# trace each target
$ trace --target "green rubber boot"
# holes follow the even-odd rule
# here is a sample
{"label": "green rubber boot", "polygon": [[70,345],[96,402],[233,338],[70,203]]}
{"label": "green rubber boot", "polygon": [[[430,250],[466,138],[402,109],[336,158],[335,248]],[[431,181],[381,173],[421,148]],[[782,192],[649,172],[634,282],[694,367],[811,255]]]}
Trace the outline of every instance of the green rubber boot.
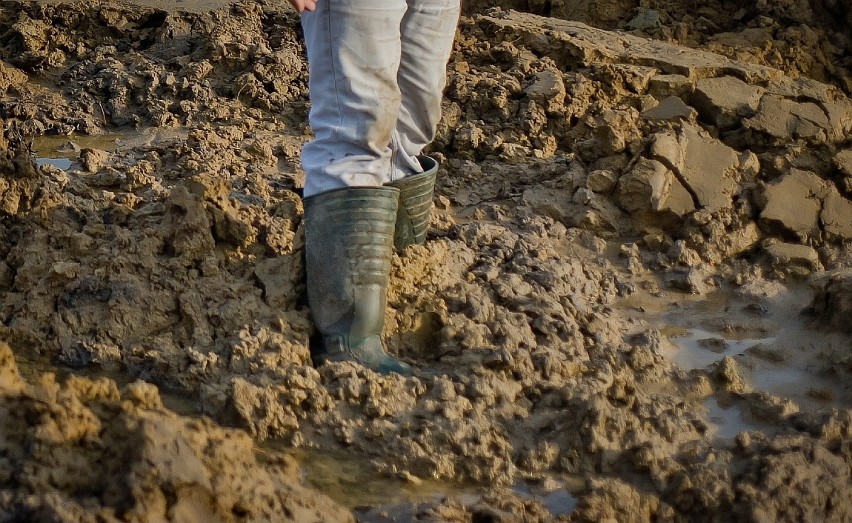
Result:
{"label": "green rubber boot", "polygon": [[400,190],[400,199],[396,219],[394,238],[394,247],[400,251],[412,244],[420,244],[424,243],[429,222],[438,165],[434,159],[428,156],[417,156],[425,172],[420,173],[387,183],[385,187],[393,187]]}
{"label": "green rubber boot", "polygon": [[387,290],[390,271],[395,218],[398,206],[399,190],[388,187],[355,187],[328,191],[305,199],[305,239],[308,300],[314,322],[320,335],[311,352],[316,364],[331,361],[357,361],[366,367],[383,374],[394,372],[405,375],[413,373],[411,367],[389,355],[385,350],[381,339],[387,300]]}

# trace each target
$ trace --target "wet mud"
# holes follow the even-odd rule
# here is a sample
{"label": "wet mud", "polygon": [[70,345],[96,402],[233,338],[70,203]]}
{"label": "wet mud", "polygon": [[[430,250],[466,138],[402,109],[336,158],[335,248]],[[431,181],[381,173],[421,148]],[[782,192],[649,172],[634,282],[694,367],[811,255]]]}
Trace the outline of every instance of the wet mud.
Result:
{"label": "wet mud", "polygon": [[676,2],[586,1],[570,15],[566,2],[468,2],[449,67],[443,119],[430,153],[442,161],[428,241],[394,256],[385,331],[389,350],[417,367],[414,377],[380,376],[351,363],[312,367],[308,342],[313,333],[304,288],[300,147],[309,136],[306,66],[298,16],[277,2],[248,2],[202,8],[93,2],[4,2],[0,9],[0,313],[0,436],[0,521],[709,521],[848,521],[852,516],[850,375],[852,371],[852,131],[847,28],[842,2],[712,3],[694,13]]}

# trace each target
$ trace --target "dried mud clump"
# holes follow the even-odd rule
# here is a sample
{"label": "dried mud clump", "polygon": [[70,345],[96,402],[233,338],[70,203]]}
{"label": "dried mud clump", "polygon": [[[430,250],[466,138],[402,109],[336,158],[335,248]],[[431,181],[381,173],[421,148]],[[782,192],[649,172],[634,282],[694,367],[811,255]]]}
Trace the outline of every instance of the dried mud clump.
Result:
{"label": "dried mud clump", "polygon": [[295,110],[288,103],[306,98],[306,73],[302,45],[297,36],[295,15],[265,15],[257,3],[244,3],[225,10],[202,13],[172,13],[151,8],[127,5],[119,7],[99,2],[58,5],[11,1],[0,14],[0,46],[9,66],[34,74],[62,70],[60,82],[67,87],[58,91],[21,86],[16,100],[2,102],[3,113],[20,120],[30,134],[98,133],[109,127],[132,125],[177,126],[209,121],[225,121],[260,114],[241,104],[221,104],[221,97],[243,100],[247,106],[286,113]]}
{"label": "dried mud clump", "polygon": [[655,457],[656,451],[647,447],[637,451],[631,458],[635,465],[646,470],[657,494],[649,494],[644,486],[618,479],[592,480],[589,495],[581,498],[576,511],[572,516],[577,521],[623,520],[628,521],[678,520],[682,518],[699,521],[743,520],[748,521],[788,521],[803,520],[844,521],[850,517],[850,481],[848,449],[850,418],[848,412],[817,419],[802,417],[796,420],[799,429],[819,437],[819,441],[797,433],[771,437],[758,433],[741,433],[732,448],[715,449],[700,445],[685,445],[677,462]]}
{"label": "dried mud clump", "polygon": [[[564,191],[552,194],[567,201],[558,211],[542,202],[538,210],[559,218],[565,225],[591,228],[599,234],[639,234],[647,247],[663,252],[673,268],[688,275],[708,263],[717,265],[736,257],[763,256],[777,275],[806,275],[808,270],[844,266],[852,233],[850,196],[836,166],[844,166],[846,143],[852,124],[852,101],[836,88],[807,79],[794,80],[769,67],[733,61],[722,56],[631,36],[605,32],[574,22],[540,18],[522,13],[506,12],[479,17],[469,34],[480,35],[470,51],[453,64],[448,98],[453,102],[450,117],[459,124],[447,142],[463,157],[480,161],[476,171],[488,172],[488,161],[517,162],[515,158],[531,156],[559,162],[562,151],[572,150],[585,166]],[[702,286],[684,281],[688,289],[699,292]]]}
{"label": "dried mud clump", "polygon": [[[0,181],[0,211],[4,217],[9,218],[31,210],[41,184],[41,178],[32,160],[28,149],[19,137],[12,138],[11,143],[3,136],[0,140],[2,151],[0,158],[0,172],[4,173]],[[0,125],[4,124],[0,119]]]}
{"label": "dried mud clump", "polygon": [[852,324],[849,320],[852,314],[852,269],[843,269],[826,273],[814,282],[818,289],[811,305],[806,311],[814,320],[839,331],[848,333],[852,332]]}
{"label": "dried mud clump", "polygon": [[244,432],[219,428],[207,419],[184,419],[164,408],[156,387],[137,380],[120,390],[112,380],[71,377],[63,384],[57,383],[53,374],[44,374],[32,385],[20,377],[10,347],[0,343],[0,430],[4,434],[0,447],[0,520],[11,521],[93,522],[98,521],[291,521],[296,522],[355,521],[347,511],[322,495],[300,486],[298,466],[288,457],[274,454],[256,455],[252,439]]}
{"label": "dried mud clump", "polygon": [[617,29],[639,36],[646,36],[695,49],[704,49],[746,62],[772,66],[793,77],[804,76],[841,87],[848,94],[852,94],[852,36],[852,17],[848,0],[833,0],[752,2],[746,0],[689,2],[666,0],[599,0],[565,1],[473,0],[465,4],[468,12],[482,14],[490,8],[496,7],[580,22],[606,29]]}

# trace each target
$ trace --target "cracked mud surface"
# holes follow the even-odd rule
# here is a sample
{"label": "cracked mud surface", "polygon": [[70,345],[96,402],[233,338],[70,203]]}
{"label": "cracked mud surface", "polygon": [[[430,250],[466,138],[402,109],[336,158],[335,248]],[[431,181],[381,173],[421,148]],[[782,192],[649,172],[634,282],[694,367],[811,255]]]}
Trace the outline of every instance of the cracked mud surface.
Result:
{"label": "cracked mud surface", "polygon": [[[299,154],[307,129],[306,69],[297,16],[277,3],[246,3],[190,11],[96,2],[6,2],[0,10],[0,113],[4,126],[0,164],[0,338],[12,348],[0,348],[0,520],[103,521],[284,521],[473,521],[848,521],[852,516],[849,316],[852,312],[852,112],[846,18],[827,15],[849,3],[720,3],[689,14],[678,3],[614,1],[585,2],[570,21],[563,3],[521,6],[507,2],[469,2],[449,67],[444,116],[431,151],[442,162],[428,242],[394,257],[386,330],[389,349],[419,368],[414,378],[382,377],[350,364],[312,368],[307,344],[312,330],[304,297]],[[290,449],[359,469],[334,494],[321,468],[295,464]],[[438,497],[367,496],[369,477],[382,477],[384,488],[444,494]],[[184,398],[179,416],[158,393]],[[304,466],[313,487],[304,486],[298,467]],[[315,491],[317,487],[334,495],[346,508]]]}

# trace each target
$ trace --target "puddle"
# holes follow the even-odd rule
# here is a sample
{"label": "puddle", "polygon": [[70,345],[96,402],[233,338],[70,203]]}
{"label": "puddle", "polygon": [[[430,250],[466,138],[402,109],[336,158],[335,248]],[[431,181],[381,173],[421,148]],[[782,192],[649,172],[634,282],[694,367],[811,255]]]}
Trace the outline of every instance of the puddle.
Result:
{"label": "puddle", "polygon": [[[848,336],[811,328],[800,312],[812,303],[813,292],[805,283],[799,283],[780,288],[771,296],[748,296],[729,291],[718,291],[702,296],[686,295],[665,291],[654,293],[639,291],[619,303],[619,308],[631,316],[658,329],[667,339],[662,351],[664,356],[685,371],[706,369],[727,356],[735,358],[742,376],[750,389],[793,401],[802,409],[848,408],[852,402],[852,384],[838,378],[844,375],[842,369],[834,369],[852,344]],[[729,440],[742,431],[771,429],[752,420],[746,401],[721,402],[716,395],[703,402],[710,437]]]}
{"label": "puddle", "polygon": [[563,489],[559,489],[546,494],[543,498],[543,503],[555,518],[563,515],[567,515],[573,512],[577,504],[577,498],[567,491]]}
{"label": "puddle", "polygon": [[750,379],[755,389],[792,400],[802,407],[811,409],[830,408],[848,408],[850,404],[847,400],[850,389],[849,383],[838,383],[825,376],[800,368],[768,364],[763,364],[751,370]]}
{"label": "puddle", "polygon": [[370,458],[355,456],[351,453],[340,450],[322,451],[311,449],[294,449],[273,441],[263,443],[264,447],[289,453],[295,457],[302,467],[304,483],[322,492],[341,504],[351,509],[359,507],[387,507],[399,504],[413,503],[440,498],[450,495],[469,498],[478,497],[475,486],[421,479],[414,482],[376,474]]}
{"label": "puddle", "polygon": [[112,151],[118,149],[119,141],[123,139],[124,135],[116,134],[90,135],[44,136],[38,137],[33,140],[32,149],[36,157],[36,164],[40,166],[45,165],[51,165],[62,170],[70,169],[79,156],[80,149],[86,148],[101,149],[107,151]]}
{"label": "puddle", "polygon": [[771,344],[775,339],[774,337],[758,339],[738,339],[723,338],[718,334],[699,328],[685,329],[684,334],[676,334],[668,336],[673,343],[663,355],[686,371],[697,369],[703,369],[722,359],[727,356],[736,356],[745,353],[747,349],[763,344]]}
{"label": "puddle", "polygon": [[[837,384],[825,370],[831,368],[831,353],[837,354],[850,345],[849,338],[837,333],[825,332],[809,328],[800,312],[811,302],[811,294],[803,288],[793,288],[788,294],[765,306],[764,317],[759,319],[758,328],[749,330],[750,322],[740,313],[750,305],[733,298],[723,311],[706,315],[668,315],[667,320],[678,319],[683,323],[699,323],[699,327],[689,326],[678,332],[670,327],[667,333],[672,344],[663,353],[672,361],[685,370],[704,369],[728,355],[735,357],[748,384],[755,390],[792,400],[804,408],[844,408],[850,405],[850,384]],[[770,336],[759,338],[746,337],[755,332],[766,332]],[[722,329],[717,327],[731,325],[742,328]],[[714,331],[703,325],[716,326]]]}
{"label": "puddle", "polygon": [[98,149],[110,152],[138,148],[154,147],[158,143],[166,141],[184,140],[189,130],[182,128],[170,128],[168,129],[157,129],[124,133],[113,133],[98,135],[83,135],[43,136],[34,138],[32,144],[32,150],[35,156],[35,160],[38,165],[51,165],[62,170],[67,170],[73,167],[78,167],[77,162],[81,149]]}
{"label": "puddle", "polygon": [[72,164],[72,160],[68,158],[56,158],[40,157],[36,157],[36,164],[39,166],[47,165],[51,165],[57,168],[62,170],[66,170],[70,168]]}

